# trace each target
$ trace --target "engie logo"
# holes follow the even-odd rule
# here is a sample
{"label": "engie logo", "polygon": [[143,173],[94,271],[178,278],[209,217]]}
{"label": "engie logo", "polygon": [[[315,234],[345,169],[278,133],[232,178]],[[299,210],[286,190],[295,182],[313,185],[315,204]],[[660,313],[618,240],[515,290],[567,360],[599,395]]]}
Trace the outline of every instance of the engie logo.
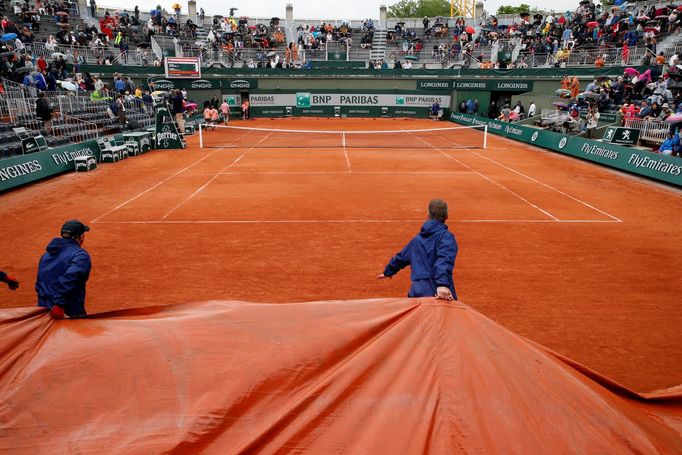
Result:
{"label": "engie logo", "polygon": [[195,89],[208,89],[212,88],[212,85],[210,81],[206,80],[196,80],[191,82],[190,88]]}
{"label": "engie logo", "polygon": [[247,89],[251,87],[251,83],[249,81],[245,80],[234,80],[229,83],[229,88],[236,88],[243,89],[241,88]]}
{"label": "engie logo", "polygon": [[567,138],[565,137],[563,137],[560,141],[558,145],[559,149],[563,149],[566,146],[567,142]]}
{"label": "engie logo", "polygon": [[169,80],[158,80],[153,82],[156,89],[165,90],[173,89],[175,87],[173,82]]}
{"label": "engie logo", "polygon": [[538,132],[534,132],[531,137],[531,142],[535,142],[537,139],[539,135],[539,133]]}

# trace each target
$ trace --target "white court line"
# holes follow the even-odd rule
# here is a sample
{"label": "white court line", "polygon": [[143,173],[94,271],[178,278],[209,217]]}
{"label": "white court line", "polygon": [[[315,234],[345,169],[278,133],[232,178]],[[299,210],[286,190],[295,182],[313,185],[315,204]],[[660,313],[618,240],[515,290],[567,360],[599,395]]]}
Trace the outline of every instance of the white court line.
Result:
{"label": "white court line", "polygon": [[[348,171],[272,171],[250,172],[222,172],[221,175],[310,175],[320,174],[325,175],[330,174],[343,175],[348,173]],[[474,175],[477,173],[470,171],[353,171],[352,174],[385,174],[389,175],[396,174],[445,174],[468,175]],[[196,173],[192,175],[215,175],[212,173],[201,174]]]}
{"label": "white court line", "polygon": [[115,207],[114,208],[90,221],[91,223],[95,223],[102,218],[110,214],[119,209],[149,192],[176,176],[190,169],[204,160],[217,153],[225,147],[220,147],[188,166],[182,169],[159,182],[153,186],[131,198]]}
{"label": "white court line", "polygon": [[481,157],[521,176],[539,184],[556,192],[565,196],[590,208],[602,214],[607,216],[613,220],[617,222],[622,222],[622,220],[614,216],[595,207],[588,203],[566,193],[560,190],[542,182],[536,179],[507,166],[492,159],[480,154],[477,152],[472,152],[472,153]]}
{"label": "white court line", "polygon": [[[167,224],[171,225],[176,224],[359,224],[363,223],[370,224],[380,224],[401,223],[405,224],[422,223],[426,220],[422,219],[407,220],[405,219],[399,220],[345,219],[339,220],[332,219],[328,220],[160,220],[116,221],[99,221],[94,224]],[[562,220],[540,219],[536,220],[510,219],[467,219],[455,220],[449,219],[448,223],[527,223],[531,224],[538,223],[617,223],[617,221],[611,220]]]}
{"label": "white court line", "polygon": [[554,220],[559,222],[559,219],[547,211],[541,208],[527,199],[517,193],[513,191],[501,184],[495,181],[464,163],[451,156],[438,148],[427,142],[415,135],[411,133],[411,134],[418,139],[452,160],[471,170],[473,172],[479,175],[483,178],[494,184],[518,198]]}
{"label": "white court line", "polygon": [[190,195],[190,196],[179,203],[165,214],[161,219],[164,220],[174,212],[181,206],[190,200],[208,186],[212,182],[221,175],[222,172],[230,168],[238,163],[249,151],[253,150],[256,146],[269,137],[273,133],[269,133],[265,136],[250,148],[243,153],[230,164],[222,169],[210,179],[203,185]]}
{"label": "white court line", "polygon": [[343,149],[347,165],[348,170],[347,171],[348,173],[352,173],[351,166],[347,149],[346,145],[345,134],[344,132],[343,137]]}
{"label": "white court line", "polygon": [[140,197],[158,187],[169,180],[193,167],[214,154],[220,151],[222,147],[210,153],[188,166],[165,178],[156,184],[122,203],[105,213],[97,217],[89,222],[95,223],[102,218],[108,215],[121,208]]}

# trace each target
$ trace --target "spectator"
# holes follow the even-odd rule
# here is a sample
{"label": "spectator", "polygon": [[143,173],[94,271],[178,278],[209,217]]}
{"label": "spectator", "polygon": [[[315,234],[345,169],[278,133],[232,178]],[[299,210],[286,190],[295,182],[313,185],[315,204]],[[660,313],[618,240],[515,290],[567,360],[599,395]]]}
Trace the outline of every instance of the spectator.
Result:
{"label": "spectator", "polygon": [[586,123],[587,139],[596,139],[596,130],[598,125],[598,121],[600,116],[599,112],[592,108],[591,107],[588,111],[586,118]]}
{"label": "spectator", "polygon": [[[666,134],[666,138],[664,142],[659,146],[658,153],[665,155],[671,156],[673,154],[673,150],[675,143],[675,135],[669,130]],[[679,135],[677,142],[679,146]]]}
{"label": "spectator", "polygon": [[536,115],[536,106],[533,100],[531,102],[528,109],[528,118],[533,117]]}
{"label": "spectator", "polygon": [[43,125],[48,134],[52,134],[52,124],[53,110],[52,106],[48,102],[45,93],[41,91],[38,95],[36,102],[36,117],[43,121]]}
{"label": "spectator", "polygon": [[171,111],[174,116],[176,122],[178,126],[178,130],[181,134],[185,134],[185,124],[184,115],[185,109],[182,94],[180,90],[175,90],[171,99]]}
{"label": "spectator", "polygon": [[[127,119],[125,101],[124,94],[119,93],[114,102],[116,110],[115,111],[112,109],[117,116],[120,124],[123,128],[127,123]],[[128,94],[128,92],[125,93]]]}
{"label": "spectator", "polygon": [[89,254],[82,247],[85,237],[85,233],[89,231],[89,227],[77,220],[71,220],[64,223],[61,230],[61,237],[53,239],[46,248],[46,252],[39,261],[37,278],[35,287],[38,295],[38,306],[50,309],[51,316],[56,319],[60,319],[65,315],[72,317],[81,317],[86,315],[85,305],[86,285],[91,269],[91,260]]}

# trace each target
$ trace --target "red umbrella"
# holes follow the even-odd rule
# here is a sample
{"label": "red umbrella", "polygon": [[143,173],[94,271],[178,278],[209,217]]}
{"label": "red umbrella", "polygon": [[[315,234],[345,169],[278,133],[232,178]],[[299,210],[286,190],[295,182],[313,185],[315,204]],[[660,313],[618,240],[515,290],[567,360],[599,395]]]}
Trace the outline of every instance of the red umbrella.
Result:
{"label": "red umbrella", "polygon": [[630,67],[629,67],[624,69],[624,73],[630,75],[635,75],[637,76],[641,74],[634,68]]}
{"label": "red umbrella", "polygon": [[589,22],[586,24],[588,28],[595,28],[599,26],[599,23],[595,21],[591,21],[593,22]]}
{"label": "red umbrella", "polygon": [[69,14],[68,13],[63,11],[59,11],[59,12],[54,13],[59,16],[69,16]]}
{"label": "red umbrella", "polygon": [[682,11],[682,6],[678,6],[677,9],[678,11]]}
{"label": "red umbrella", "polygon": [[647,27],[643,29],[646,32],[650,32],[656,34],[660,33],[658,29],[654,27]]}
{"label": "red umbrella", "polygon": [[467,26],[465,30],[467,33],[471,34],[475,34],[476,32],[474,28],[470,26]]}

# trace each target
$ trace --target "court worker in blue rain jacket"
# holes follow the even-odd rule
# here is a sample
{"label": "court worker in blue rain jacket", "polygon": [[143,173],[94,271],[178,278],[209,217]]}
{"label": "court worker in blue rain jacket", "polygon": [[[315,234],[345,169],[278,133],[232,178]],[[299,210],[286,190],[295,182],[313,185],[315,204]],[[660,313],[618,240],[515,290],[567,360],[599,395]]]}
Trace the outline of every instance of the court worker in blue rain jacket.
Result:
{"label": "court worker in blue rain jacket", "polygon": [[86,233],[90,228],[77,220],[71,220],[64,223],[61,230],[61,237],[53,239],[46,248],[46,253],[40,258],[35,288],[38,296],[38,305],[50,309],[51,316],[56,319],[60,319],[65,315],[72,317],[81,317],[87,314],[85,308],[86,285],[91,269],[91,262],[90,255],[82,247]]}
{"label": "court worker in blue rain jacket", "polygon": [[444,223],[448,218],[448,207],[446,202],[440,199],[435,199],[429,202],[428,211],[428,219],[423,225],[419,234],[414,237],[405,247],[390,260],[383,273],[378,276],[379,279],[390,278],[406,266],[411,265],[411,278],[412,284],[408,293],[408,297],[435,297],[446,300],[456,300],[457,296],[454,285],[453,272],[458,246],[455,237]]}

